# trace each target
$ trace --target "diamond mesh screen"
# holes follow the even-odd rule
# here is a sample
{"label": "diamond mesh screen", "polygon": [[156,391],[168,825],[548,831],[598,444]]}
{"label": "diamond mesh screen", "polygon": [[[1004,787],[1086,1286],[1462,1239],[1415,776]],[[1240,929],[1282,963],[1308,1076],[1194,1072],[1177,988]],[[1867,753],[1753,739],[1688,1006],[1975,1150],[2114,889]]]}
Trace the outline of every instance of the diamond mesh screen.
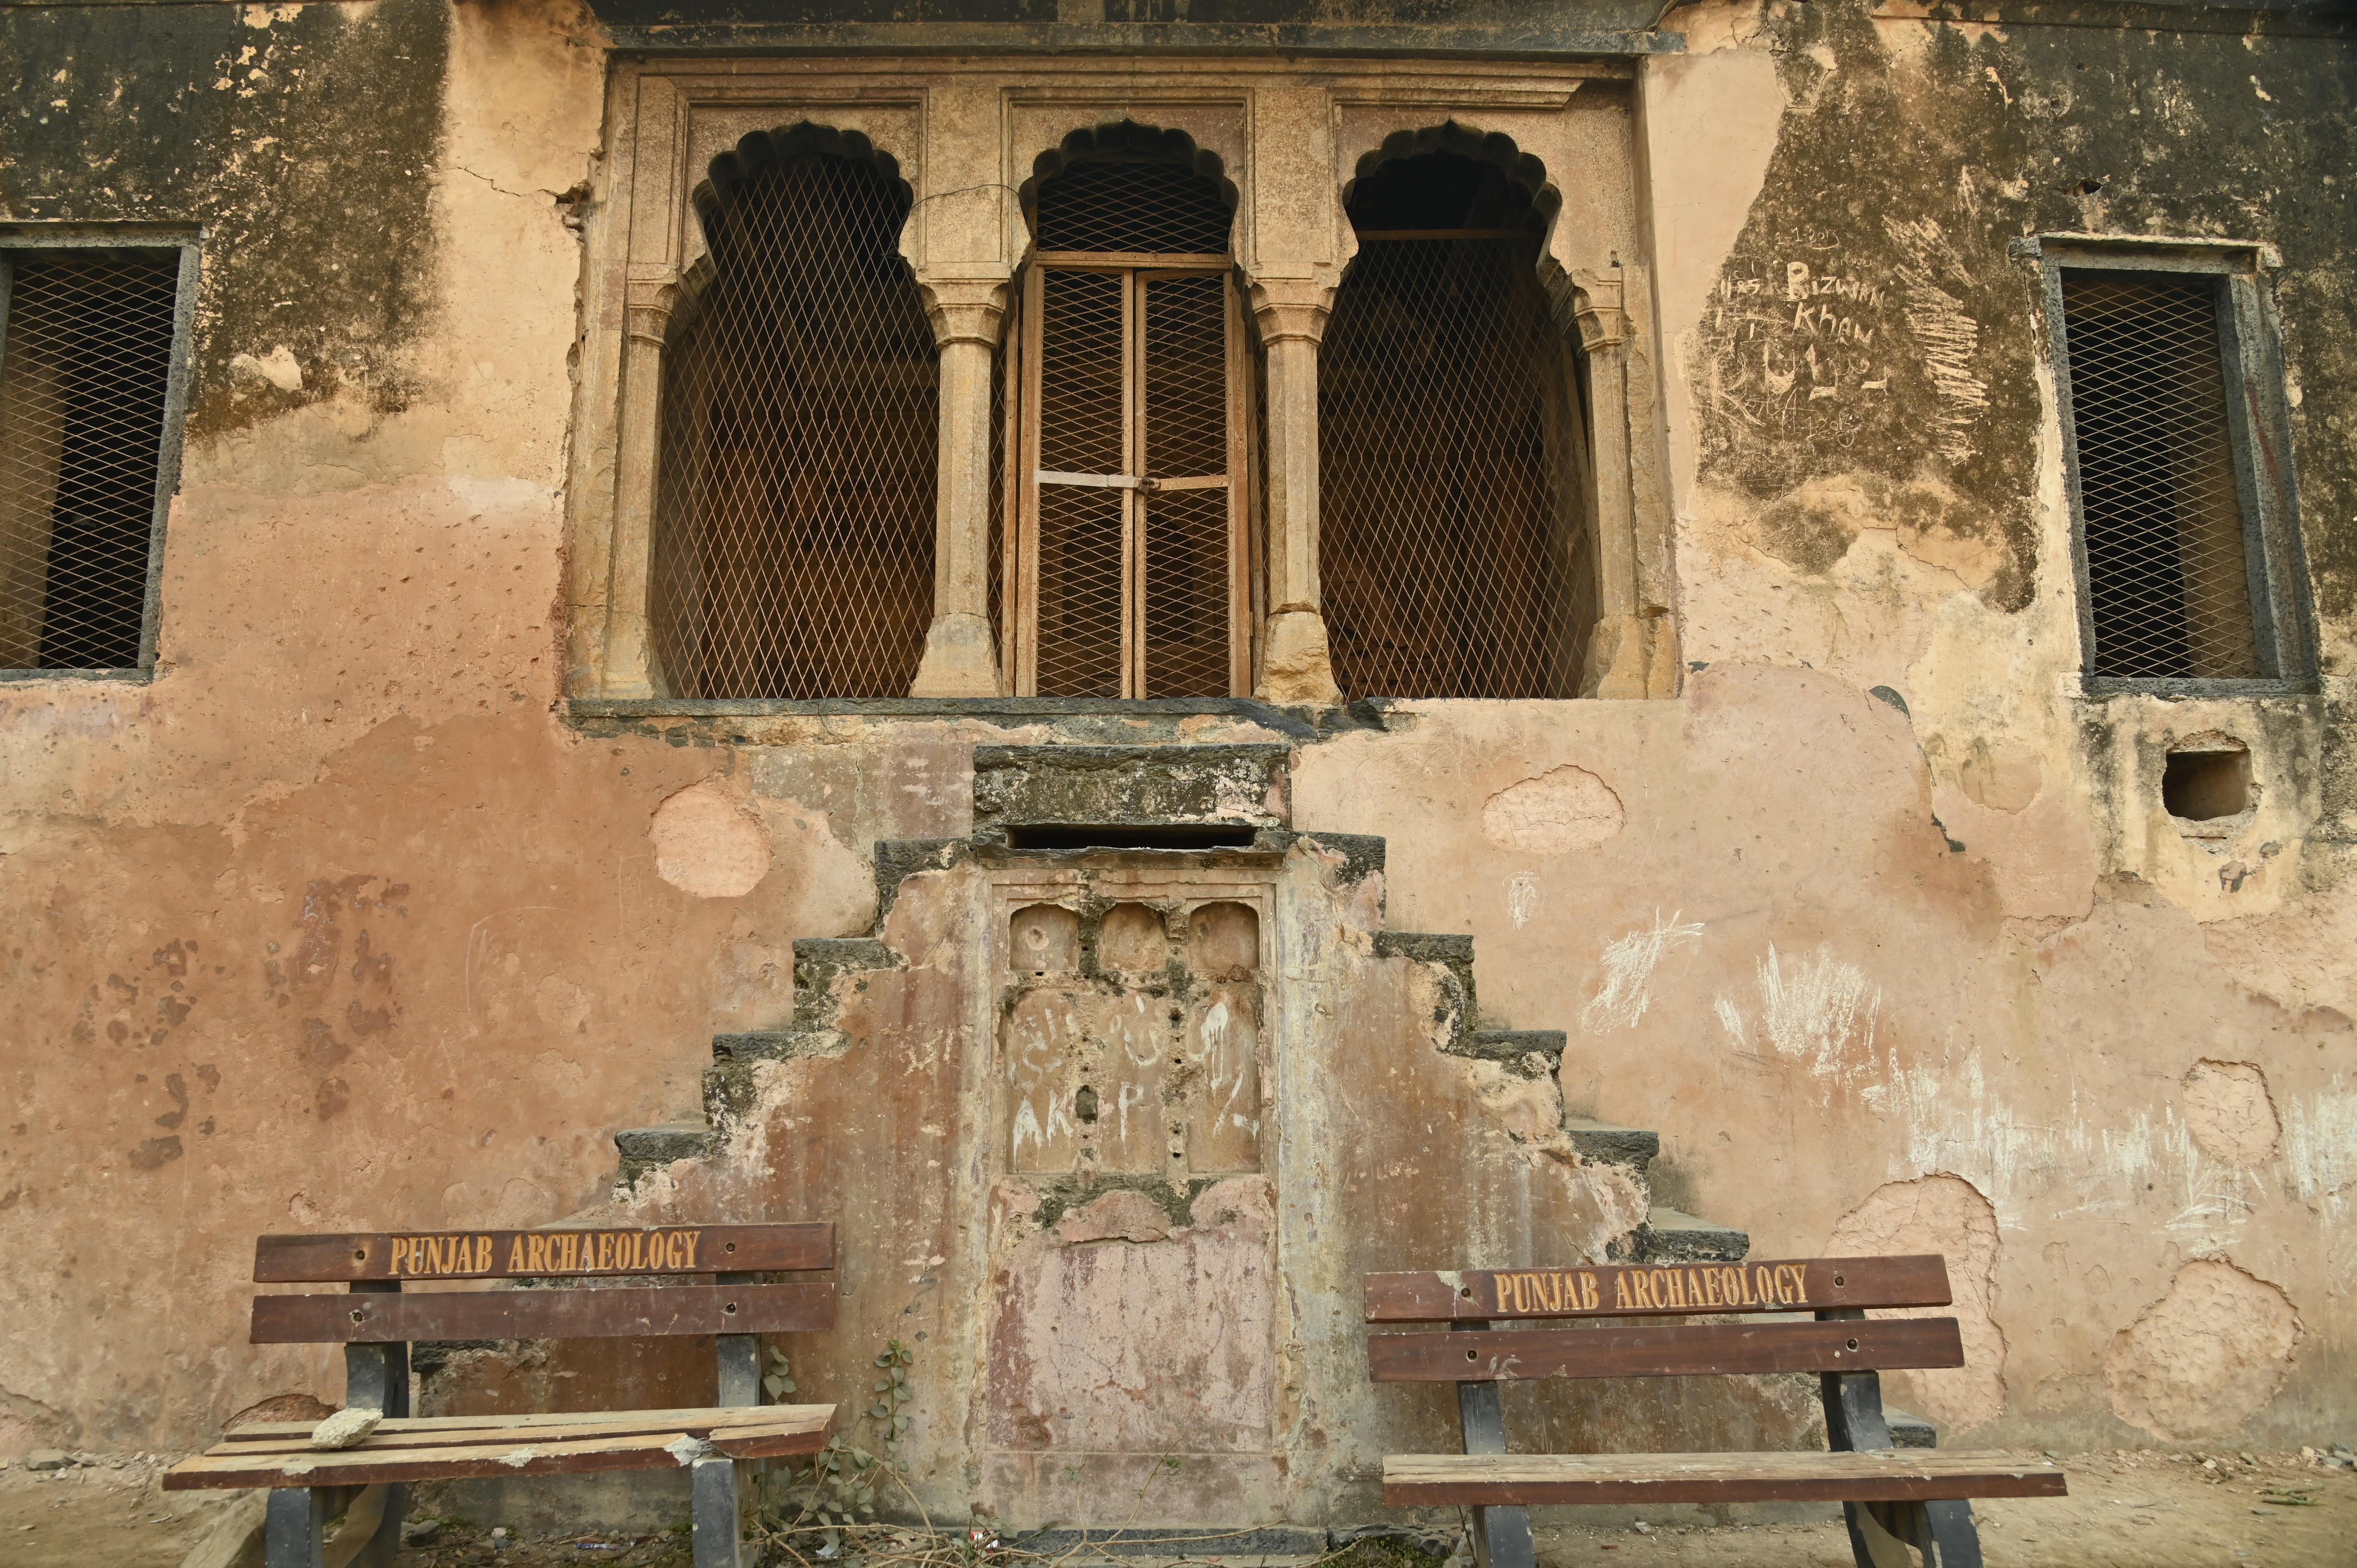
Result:
{"label": "diamond mesh screen", "polygon": [[[1230,692],[1230,493],[1226,488],[1150,491],[1145,498],[1145,697],[1229,695]],[[1157,480],[1226,475],[1230,464],[1226,279],[1213,274],[1144,278],[1144,472]]]}
{"label": "diamond mesh screen", "polygon": [[26,669],[128,669],[139,665],[177,298],[178,260],[171,254],[81,251],[59,254],[15,253],[0,358],[0,667]]}
{"label": "diamond mesh screen", "polygon": [[1230,215],[1217,181],[1172,162],[1092,158],[1074,163],[1039,186],[1036,220],[1036,242],[1042,250],[1175,254],[1218,254],[1227,252]]}
{"label": "diamond mesh screen", "polygon": [[2250,563],[2228,424],[2215,289],[2212,284],[2093,271],[2064,271],[2062,283],[2073,434],[2094,639],[2093,673],[2126,677],[2233,678],[2262,675],[2252,616]]}
{"label": "diamond mesh screen", "polygon": [[703,697],[903,696],[915,674],[931,611],[934,556],[937,368],[934,344],[913,279],[895,246],[907,202],[897,184],[866,160],[805,153],[724,187],[703,216],[713,267],[706,287],[675,317],[666,354],[652,591],[655,651],[673,694]]}
{"label": "diamond mesh screen", "polygon": [[[1038,694],[1055,696],[1122,697],[1126,569],[1125,492],[1115,489],[1046,483],[1038,487]],[[1039,467],[1043,470],[1101,475],[1126,473],[1125,278],[1122,274],[1051,270],[1042,277],[1039,339]]]}
{"label": "diamond mesh screen", "polygon": [[1537,237],[1374,239],[1361,232],[1361,248],[1339,291],[1319,356],[1320,585],[1336,679],[1345,697],[1568,697],[1572,680],[1562,649],[1570,617],[1571,543],[1559,521],[1546,434],[1544,376],[1564,376],[1566,349],[1550,325],[1534,274]]}

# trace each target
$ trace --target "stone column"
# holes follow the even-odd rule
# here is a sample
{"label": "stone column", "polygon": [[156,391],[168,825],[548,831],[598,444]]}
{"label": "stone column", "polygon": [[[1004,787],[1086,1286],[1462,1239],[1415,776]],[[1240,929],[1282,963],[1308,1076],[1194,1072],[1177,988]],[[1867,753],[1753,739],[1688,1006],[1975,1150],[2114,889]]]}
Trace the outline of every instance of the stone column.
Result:
{"label": "stone column", "polygon": [[1006,691],[988,611],[989,530],[996,523],[990,508],[992,380],[996,348],[1008,299],[1005,278],[927,281],[921,285],[939,351],[937,521],[934,604],[923,655],[909,694],[914,697],[995,697]]}
{"label": "stone column", "polygon": [[669,320],[678,297],[679,274],[672,268],[634,269],[627,284],[621,374],[622,410],[616,443],[614,524],[602,692],[608,697],[640,698],[653,695],[650,652],[650,584],[659,469],[662,358]]}
{"label": "stone column", "polygon": [[1642,603],[1638,563],[1628,388],[1629,322],[1621,307],[1621,281],[1586,274],[1578,278],[1574,311],[1589,369],[1596,513],[1594,521],[1598,580],[1598,616],[1582,671],[1581,696],[1630,699],[1674,693],[1674,671],[1659,668],[1654,650],[1666,611]]}
{"label": "stone column", "polygon": [[1319,451],[1317,355],[1331,302],[1332,289],[1318,281],[1270,280],[1254,284],[1252,301],[1266,352],[1267,608],[1257,696],[1275,703],[1329,704],[1339,701],[1320,603],[1318,569]]}

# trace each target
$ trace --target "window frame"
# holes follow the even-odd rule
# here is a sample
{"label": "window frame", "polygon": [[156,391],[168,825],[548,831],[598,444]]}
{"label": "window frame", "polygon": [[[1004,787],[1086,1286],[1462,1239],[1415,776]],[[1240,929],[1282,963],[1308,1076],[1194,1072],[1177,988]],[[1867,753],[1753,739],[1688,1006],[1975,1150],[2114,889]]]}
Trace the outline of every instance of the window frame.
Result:
{"label": "window frame", "polygon": [[129,667],[71,669],[0,667],[0,682],[16,683],[48,680],[145,682],[153,679],[158,643],[162,572],[170,505],[178,489],[182,465],[184,428],[192,392],[192,341],[204,231],[195,225],[139,222],[17,222],[0,223],[0,363],[4,363],[16,254],[70,250],[171,252],[177,257],[173,328],[151,513],[138,664]]}
{"label": "window frame", "polygon": [[[2059,423],[2083,691],[2091,696],[2138,693],[2169,696],[2279,695],[2317,690],[2314,624],[2305,558],[2299,536],[2287,381],[2279,339],[2261,283],[2261,270],[2276,263],[2270,248],[2253,242],[2071,234],[2040,236],[2018,246],[2040,263],[2042,298]],[[2232,458],[2243,516],[2254,641],[2266,674],[2258,677],[2133,677],[2094,674],[2095,633],[2062,286],[2064,271],[2115,271],[2188,282],[2208,280],[2215,305]]]}

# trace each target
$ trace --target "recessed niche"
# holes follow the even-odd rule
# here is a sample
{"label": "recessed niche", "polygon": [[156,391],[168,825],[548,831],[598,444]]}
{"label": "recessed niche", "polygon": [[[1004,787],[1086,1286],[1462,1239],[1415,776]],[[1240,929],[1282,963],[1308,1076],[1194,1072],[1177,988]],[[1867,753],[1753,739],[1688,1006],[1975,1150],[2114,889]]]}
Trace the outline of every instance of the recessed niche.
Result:
{"label": "recessed niche", "polygon": [[1142,903],[1119,903],[1106,914],[1099,941],[1099,964],[1103,971],[1134,972],[1159,971],[1167,965],[1169,947],[1161,914]]}
{"label": "recessed niche", "polygon": [[1200,907],[1189,916],[1188,940],[1189,967],[1200,977],[1216,980],[1247,979],[1259,964],[1258,918],[1253,909],[1240,903],[1222,901]]}
{"label": "recessed niche", "polygon": [[1016,972],[1040,975],[1070,972],[1075,968],[1078,950],[1078,916],[1072,911],[1055,905],[1034,905],[1017,911],[1010,921],[1010,962]]}
{"label": "recessed niche", "polygon": [[2239,815],[2250,810],[2253,792],[2248,748],[2228,737],[2202,737],[2171,751],[2167,757],[2162,783],[2163,804],[2172,817],[2190,822],[2212,822]]}

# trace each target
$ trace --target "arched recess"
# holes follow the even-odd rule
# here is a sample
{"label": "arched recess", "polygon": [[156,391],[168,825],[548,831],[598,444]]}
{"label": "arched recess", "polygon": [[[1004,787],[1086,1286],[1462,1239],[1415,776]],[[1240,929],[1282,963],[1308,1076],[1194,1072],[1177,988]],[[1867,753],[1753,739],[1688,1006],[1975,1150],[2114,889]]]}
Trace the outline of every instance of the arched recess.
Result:
{"label": "arched recess", "polygon": [[1540,698],[1574,696],[1598,609],[1594,479],[1587,365],[1554,302],[1573,293],[1546,241],[1562,204],[1541,163],[1500,133],[1482,134],[1451,124],[1394,134],[1361,162],[1342,194],[1357,250],[1339,286],[1319,353],[1319,579],[1335,678],[1344,696]]}
{"label": "arched recess", "polygon": [[933,593],[938,436],[936,345],[914,277],[898,245],[915,197],[894,160],[857,134],[804,123],[748,135],[714,159],[693,196],[707,252],[686,274],[665,335],[650,601],[656,688],[676,697],[896,697],[907,692],[922,649]]}
{"label": "arched recess", "polygon": [[1239,195],[1218,156],[1183,132],[1123,120],[1072,132],[1039,157],[1017,194],[1030,242],[1001,353],[996,482],[1002,519],[991,555],[992,603],[1006,650],[1008,688],[1020,694],[1140,698],[1241,695],[1251,689],[1252,375],[1246,327],[1230,249]]}

